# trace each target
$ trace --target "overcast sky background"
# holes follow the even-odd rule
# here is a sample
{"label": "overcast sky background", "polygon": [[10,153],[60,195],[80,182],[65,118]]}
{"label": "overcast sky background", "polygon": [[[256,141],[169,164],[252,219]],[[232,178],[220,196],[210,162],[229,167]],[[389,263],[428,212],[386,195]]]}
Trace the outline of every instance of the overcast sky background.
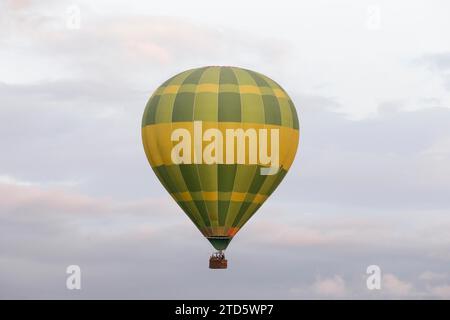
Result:
{"label": "overcast sky background", "polygon": [[[211,1],[25,1],[0,0],[0,298],[237,298],[367,298],[450,299],[450,107],[450,2],[444,1]],[[140,122],[144,107],[153,90],[169,77],[184,70],[205,65],[232,65],[256,70],[276,80],[288,91],[297,107],[301,125],[301,142],[297,158],[283,183],[233,241],[227,251],[229,269],[225,271],[207,269],[211,247],[160,185],[147,163],[140,139]],[[67,265],[78,264],[82,271],[82,291],[68,291],[65,286]],[[366,289],[366,267],[373,264],[380,266],[383,275],[381,291]],[[73,30],[72,13],[80,9],[81,27]]]}

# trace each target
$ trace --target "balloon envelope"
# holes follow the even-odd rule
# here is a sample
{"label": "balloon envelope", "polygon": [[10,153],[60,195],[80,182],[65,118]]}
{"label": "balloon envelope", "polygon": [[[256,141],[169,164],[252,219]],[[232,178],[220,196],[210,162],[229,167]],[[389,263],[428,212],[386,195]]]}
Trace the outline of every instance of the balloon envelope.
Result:
{"label": "balloon envelope", "polygon": [[[146,106],[142,121],[142,136],[145,152],[152,168],[162,184],[196,226],[217,250],[224,250],[234,236],[260,207],[273,192],[284,178],[295,157],[299,139],[299,124],[297,114],[293,103],[286,92],[275,82],[262,74],[236,67],[209,66],[185,71],[167,80],[153,93]],[[278,152],[278,167],[274,170],[268,169],[273,163],[268,163],[267,159],[274,156],[271,152]],[[235,139],[230,147],[229,137],[237,138],[241,132],[245,133],[241,146]],[[264,146],[264,142],[273,146],[278,143],[278,151]],[[239,156],[242,146],[247,152]],[[232,158],[227,158],[233,150],[235,154]],[[256,137],[257,141],[252,144],[251,139]],[[254,157],[251,153],[251,147],[256,153]],[[278,135],[270,135],[276,131]]]}

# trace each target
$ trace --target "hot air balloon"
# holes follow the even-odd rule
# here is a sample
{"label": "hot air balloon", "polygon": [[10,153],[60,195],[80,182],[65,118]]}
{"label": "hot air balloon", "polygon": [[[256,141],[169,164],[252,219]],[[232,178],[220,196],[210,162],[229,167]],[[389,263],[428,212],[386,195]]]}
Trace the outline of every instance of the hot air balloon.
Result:
{"label": "hot air balloon", "polygon": [[151,96],[145,108],[142,121],[142,137],[145,153],[152,168],[161,183],[195,225],[217,251],[210,258],[210,268],[216,269],[227,268],[227,262],[223,252],[236,234],[254,214],[274,191],[286,175],[295,157],[299,140],[299,123],[295,107],[285,90],[273,80],[259,73],[242,68],[225,66],[210,66],[184,71],[165,81]]}

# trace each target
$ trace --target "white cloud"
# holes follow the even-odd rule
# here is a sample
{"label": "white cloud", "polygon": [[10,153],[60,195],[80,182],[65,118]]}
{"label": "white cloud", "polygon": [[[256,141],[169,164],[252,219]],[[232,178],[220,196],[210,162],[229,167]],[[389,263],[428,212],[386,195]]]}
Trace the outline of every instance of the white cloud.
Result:
{"label": "white cloud", "polygon": [[436,286],[429,288],[429,291],[433,298],[446,299],[450,299],[450,285],[440,285]]}
{"label": "white cloud", "polygon": [[14,185],[17,186],[31,186],[35,184],[35,183],[29,181],[25,181],[17,179],[16,178],[9,175],[0,175],[0,184]]}
{"label": "white cloud", "polygon": [[413,284],[401,280],[396,276],[392,274],[385,274],[382,278],[382,288],[383,292],[386,292],[388,296],[392,295],[394,297],[402,297],[404,298],[413,295],[415,291]]}
{"label": "white cloud", "polygon": [[312,286],[312,291],[316,294],[322,297],[327,297],[340,298],[344,297],[347,293],[347,289],[346,284],[343,278],[339,275],[335,275],[334,277],[328,278],[323,279],[319,278],[316,281]]}
{"label": "white cloud", "polygon": [[137,200],[116,200],[109,197],[95,197],[78,193],[72,189],[63,188],[60,184],[48,186],[38,185],[34,183],[21,181],[7,176],[0,176],[0,215],[4,218],[26,217],[36,215],[40,217],[56,218],[61,217],[67,214],[84,215],[85,218],[91,216],[93,220],[106,214],[118,214],[131,215],[135,214],[145,216],[146,212],[151,208],[164,206],[163,212],[156,212],[149,216],[153,221],[156,218],[164,217],[169,221],[174,211],[178,210],[177,205],[168,206],[166,197],[160,198],[154,197],[145,198]]}

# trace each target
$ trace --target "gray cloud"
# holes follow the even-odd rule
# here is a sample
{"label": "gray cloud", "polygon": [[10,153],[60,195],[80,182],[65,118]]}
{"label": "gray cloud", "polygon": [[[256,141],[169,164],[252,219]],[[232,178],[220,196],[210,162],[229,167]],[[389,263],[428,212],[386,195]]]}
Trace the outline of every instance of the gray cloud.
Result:
{"label": "gray cloud", "polygon": [[444,53],[426,54],[414,61],[419,65],[426,66],[429,70],[438,75],[442,80],[446,89],[450,92],[450,52],[442,52]]}
{"label": "gray cloud", "polygon": [[[450,173],[447,164],[449,158],[448,147],[450,132],[446,123],[450,122],[450,113],[448,108],[431,108],[414,111],[391,110],[359,121],[350,120],[338,113],[336,109],[324,110],[323,101],[319,100],[322,107],[314,109],[315,103],[313,98],[299,96],[296,100],[300,109],[302,124],[299,154],[294,167],[296,177],[288,178],[283,189],[283,194],[292,196],[294,192],[300,203],[315,202],[373,208],[447,209],[449,205],[447,191],[450,187]],[[307,108],[301,107],[308,104]]]}
{"label": "gray cloud", "polygon": [[427,65],[431,68],[439,70],[445,71],[450,69],[450,53],[445,52],[447,53],[443,53],[431,54],[425,55],[419,59],[418,60],[418,61]]}

